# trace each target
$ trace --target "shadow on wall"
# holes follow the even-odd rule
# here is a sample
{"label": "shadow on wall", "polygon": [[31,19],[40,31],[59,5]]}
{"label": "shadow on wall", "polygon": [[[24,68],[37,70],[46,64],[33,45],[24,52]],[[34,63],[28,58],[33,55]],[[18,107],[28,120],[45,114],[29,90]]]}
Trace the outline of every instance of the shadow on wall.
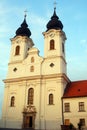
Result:
{"label": "shadow on wall", "polygon": [[1,120],[2,110],[3,101],[4,93],[4,87],[0,87],[0,118]]}

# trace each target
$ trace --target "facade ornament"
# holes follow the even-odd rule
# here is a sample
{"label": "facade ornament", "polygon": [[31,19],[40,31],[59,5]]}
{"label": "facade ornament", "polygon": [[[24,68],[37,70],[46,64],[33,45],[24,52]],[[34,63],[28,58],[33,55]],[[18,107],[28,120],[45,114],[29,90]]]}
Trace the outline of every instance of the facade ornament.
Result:
{"label": "facade ornament", "polygon": [[25,107],[24,106],[23,112],[31,113],[32,112],[36,112],[36,110],[35,106],[29,105]]}

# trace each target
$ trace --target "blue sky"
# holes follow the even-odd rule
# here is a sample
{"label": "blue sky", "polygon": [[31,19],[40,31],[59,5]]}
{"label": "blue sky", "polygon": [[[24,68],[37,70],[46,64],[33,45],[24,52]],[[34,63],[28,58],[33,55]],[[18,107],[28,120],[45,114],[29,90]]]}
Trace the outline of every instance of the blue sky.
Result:
{"label": "blue sky", "polygon": [[[27,22],[32,33],[32,34],[31,38],[33,39],[35,46],[35,47],[39,48],[40,51],[40,55],[43,56],[44,54],[44,39],[42,33],[42,32],[46,31],[46,25],[50,19],[51,15],[52,17],[53,12],[54,4],[53,6],[54,0],[42,0],[44,1],[38,0],[0,0],[0,111],[1,111],[3,96],[4,83],[1,81],[6,78],[7,69],[8,61],[9,63],[10,49],[11,45],[10,38],[12,38],[15,36],[15,32],[20,25],[23,21],[24,17],[24,11],[27,10]],[[87,0],[56,0],[57,3],[56,8],[57,15],[58,15],[64,26],[63,30],[66,34],[67,38],[66,45],[66,52],[67,70],[67,74],[71,81],[76,80],[82,80],[87,79]]]}

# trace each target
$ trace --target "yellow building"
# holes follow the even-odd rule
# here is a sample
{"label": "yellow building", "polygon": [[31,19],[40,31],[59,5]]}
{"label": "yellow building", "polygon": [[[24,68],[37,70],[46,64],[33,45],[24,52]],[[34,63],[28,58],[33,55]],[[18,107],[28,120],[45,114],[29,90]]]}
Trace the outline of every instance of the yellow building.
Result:
{"label": "yellow building", "polygon": [[[65,55],[65,44],[66,36],[63,30],[63,25],[56,13],[56,8],[54,8],[54,11],[52,16],[50,20],[46,25],[47,29],[43,34],[44,38],[44,57],[39,56],[39,52],[38,48],[35,47],[33,41],[30,37],[31,36],[31,32],[29,28],[28,27],[26,20],[26,16],[25,14],[24,20],[20,27],[16,30],[16,34],[11,40],[11,47],[10,60],[9,60],[7,77],[4,81],[5,85],[4,100],[3,105],[2,118],[0,122],[1,127],[8,128],[29,128],[45,130],[59,130],[61,129],[61,125],[65,124],[68,125],[72,122],[77,128],[77,123],[82,120],[85,127],[87,124],[87,102],[86,104],[87,98],[87,90],[85,96],[80,97],[80,95],[75,97],[75,96],[70,95],[70,92],[73,85],[67,76],[66,67],[67,65]],[[82,110],[82,112],[79,112],[83,114],[78,114],[78,110],[76,109],[78,102],[83,104],[81,105],[86,105],[84,108],[84,115]],[[81,90],[79,91],[79,86],[78,88],[78,92],[83,91]],[[82,82],[86,82],[86,86],[87,85],[87,81]],[[72,112],[71,110],[72,107]],[[75,118],[72,117],[74,116]]]}

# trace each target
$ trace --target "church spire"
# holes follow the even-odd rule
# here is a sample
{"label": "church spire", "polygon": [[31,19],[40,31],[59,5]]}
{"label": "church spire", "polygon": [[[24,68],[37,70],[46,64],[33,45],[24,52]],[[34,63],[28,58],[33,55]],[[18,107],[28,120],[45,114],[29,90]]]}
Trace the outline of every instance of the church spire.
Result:
{"label": "church spire", "polygon": [[30,37],[31,36],[31,32],[29,28],[28,29],[28,25],[26,21],[26,15],[27,17],[26,12],[25,10],[24,20],[21,25],[21,27],[19,27],[16,31],[16,36],[25,36]]}

